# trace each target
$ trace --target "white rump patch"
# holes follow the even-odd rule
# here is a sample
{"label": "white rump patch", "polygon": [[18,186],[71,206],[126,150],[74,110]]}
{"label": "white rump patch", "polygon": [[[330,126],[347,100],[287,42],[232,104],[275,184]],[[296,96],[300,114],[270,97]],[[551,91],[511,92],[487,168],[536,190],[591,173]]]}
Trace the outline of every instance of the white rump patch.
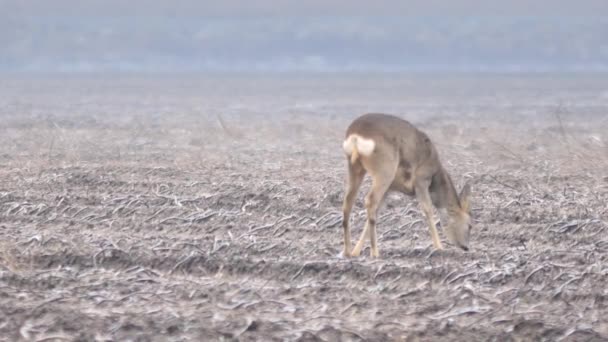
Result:
{"label": "white rump patch", "polygon": [[360,137],[358,137],[357,140],[357,148],[360,154],[365,155],[363,156],[368,156],[372,154],[375,148],[375,144],[374,140]]}
{"label": "white rump patch", "polygon": [[359,153],[364,156],[368,156],[372,154],[375,148],[375,144],[374,140],[365,138],[355,134],[351,134],[343,143],[343,148],[346,154],[350,156],[353,152],[353,149],[356,148]]}
{"label": "white rump patch", "polygon": [[351,155],[353,151],[354,146],[356,142],[354,141],[356,140],[354,136],[352,135],[350,135],[343,143],[343,148],[344,152],[348,155]]}

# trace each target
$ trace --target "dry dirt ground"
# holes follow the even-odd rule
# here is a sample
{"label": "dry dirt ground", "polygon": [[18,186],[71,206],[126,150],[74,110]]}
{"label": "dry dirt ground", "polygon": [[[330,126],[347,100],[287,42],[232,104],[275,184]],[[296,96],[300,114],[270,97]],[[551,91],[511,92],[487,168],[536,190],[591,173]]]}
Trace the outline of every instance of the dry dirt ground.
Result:
{"label": "dry dirt ground", "polygon": [[[604,341],[608,339],[608,88],[605,75],[467,76],[384,75],[247,77],[221,76],[47,76],[0,78],[0,339],[8,341],[212,341],[216,340],[371,341],[402,340],[413,341]],[[395,113],[410,120],[431,135],[458,189],[467,181],[472,183],[475,226],[470,253],[447,245],[443,252],[432,251],[430,238],[414,199],[391,194],[378,216],[380,260],[369,259],[369,245],[360,258],[345,260],[337,257],[342,247],[341,206],[346,168],[340,145],[346,126],[356,115],[371,111]],[[362,200],[369,183],[367,179],[352,216],[353,234],[357,238],[365,217]]]}

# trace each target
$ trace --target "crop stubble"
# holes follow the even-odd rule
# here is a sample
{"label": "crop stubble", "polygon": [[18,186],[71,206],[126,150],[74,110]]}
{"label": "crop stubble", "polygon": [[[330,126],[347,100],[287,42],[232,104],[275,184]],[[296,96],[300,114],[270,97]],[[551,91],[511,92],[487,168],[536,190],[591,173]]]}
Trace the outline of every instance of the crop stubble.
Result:
{"label": "crop stubble", "polygon": [[[608,102],[603,85],[590,81],[575,93],[566,79],[558,86],[546,80],[532,79],[516,86],[509,79],[483,80],[497,92],[486,92],[472,80],[427,81],[419,91],[408,81],[392,84],[408,96],[378,90],[372,86],[389,87],[383,82],[349,88],[352,80],[267,80],[252,85],[245,80],[219,78],[217,90],[210,80],[121,78],[117,80],[78,79],[5,79],[0,142],[0,336],[7,340],[180,340],[184,339],[295,340],[530,340],[606,340],[608,336],[607,306],[608,200],[608,121],[601,112]],[[336,258],[342,247],[341,208],[346,161],[340,149],[343,130],[351,118],[372,108],[403,114],[430,134],[458,187],[468,180],[473,187],[475,229],[468,254],[450,246],[445,251],[435,252],[415,201],[405,197],[390,195],[378,216],[380,260],[369,259],[367,249],[363,257],[347,260]],[[365,217],[360,193],[353,216],[353,230],[360,231]],[[469,93],[453,95],[463,84]],[[316,85],[336,88],[331,95]],[[537,96],[523,96],[525,91],[537,90]],[[554,105],[565,96],[567,105]]]}

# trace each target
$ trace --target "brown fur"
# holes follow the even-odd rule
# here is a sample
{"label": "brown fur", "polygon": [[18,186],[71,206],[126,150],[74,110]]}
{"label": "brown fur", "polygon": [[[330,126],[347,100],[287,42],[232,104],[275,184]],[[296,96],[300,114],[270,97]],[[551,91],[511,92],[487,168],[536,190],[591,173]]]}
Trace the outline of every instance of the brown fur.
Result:
{"label": "brown fur", "polygon": [[[379,205],[389,191],[397,191],[417,198],[427,221],[434,247],[439,250],[443,248],[435,226],[432,207],[447,210],[450,220],[447,228],[448,238],[464,249],[468,249],[468,244],[470,225],[469,208],[469,199],[470,189],[467,184],[460,195],[456,191],[449,175],[440,162],[438,153],[428,136],[407,121],[392,115],[371,113],[363,115],[353,121],[346,131],[346,138],[353,134],[375,141],[375,149],[369,157],[358,153],[355,148],[352,155],[348,159],[348,179],[343,206],[344,256],[359,256],[365,239],[369,233],[372,257],[379,257],[376,234],[376,218]],[[366,173],[369,173],[372,179],[372,186],[365,199],[367,214],[367,222],[360,238],[352,251],[349,224],[349,218],[357,192]]]}
{"label": "brown fur", "polygon": [[353,164],[357,162],[359,157],[359,154],[357,149],[355,148],[353,151],[353,152],[350,159],[350,163]]}

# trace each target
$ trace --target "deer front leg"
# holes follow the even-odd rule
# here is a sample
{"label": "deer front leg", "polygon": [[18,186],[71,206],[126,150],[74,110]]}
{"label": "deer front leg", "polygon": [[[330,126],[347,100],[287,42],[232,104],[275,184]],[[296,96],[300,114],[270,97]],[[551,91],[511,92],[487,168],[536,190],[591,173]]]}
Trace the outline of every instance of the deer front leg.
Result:
{"label": "deer front leg", "polygon": [[439,250],[443,249],[436,227],[433,212],[433,208],[431,198],[429,192],[429,188],[430,184],[427,180],[416,184],[416,196],[418,200],[422,210],[425,216],[432,240],[434,248]]}

